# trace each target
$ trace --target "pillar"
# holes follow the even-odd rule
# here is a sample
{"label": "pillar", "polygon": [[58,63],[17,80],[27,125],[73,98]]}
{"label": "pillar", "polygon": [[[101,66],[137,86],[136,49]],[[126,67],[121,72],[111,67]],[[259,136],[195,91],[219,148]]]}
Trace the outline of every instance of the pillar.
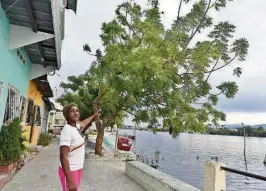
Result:
{"label": "pillar", "polygon": [[220,169],[221,166],[225,166],[224,165],[223,163],[219,163],[212,161],[206,161],[204,165],[204,191],[226,191],[226,173],[225,171]]}

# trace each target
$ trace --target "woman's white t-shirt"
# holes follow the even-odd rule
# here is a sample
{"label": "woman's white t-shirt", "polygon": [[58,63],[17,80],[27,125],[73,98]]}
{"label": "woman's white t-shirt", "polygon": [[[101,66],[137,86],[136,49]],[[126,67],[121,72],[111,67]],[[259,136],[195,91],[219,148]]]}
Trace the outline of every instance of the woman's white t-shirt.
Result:
{"label": "woman's white t-shirt", "polygon": [[[70,169],[70,171],[74,171],[82,169],[84,164],[85,152],[85,146],[84,144],[85,140],[80,134],[78,129],[80,129],[80,125],[77,125],[77,127],[70,126],[69,124],[66,124],[62,130],[61,132],[60,139],[60,146],[67,146],[71,149],[79,146],[82,145],[82,146],[73,151],[68,153],[68,157]],[[62,167],[61,162],[60,163],[60,167]]]}

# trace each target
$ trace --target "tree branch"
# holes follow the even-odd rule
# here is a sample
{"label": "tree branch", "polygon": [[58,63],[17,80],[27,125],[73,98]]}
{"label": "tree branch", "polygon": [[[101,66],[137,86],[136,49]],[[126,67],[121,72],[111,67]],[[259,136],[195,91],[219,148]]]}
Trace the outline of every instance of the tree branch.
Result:
{"label": "tree branch", "polygon": [[135,36],[139,39],[140,42],[141,40],[141,39],[137,34],[135,30],[134,30],[130,24],[127,19],[127,13],[125,17],[126,24],[130,30],[129,32],[131,35],[131,30]]}
{"label": "tree branch", "polygon": [[143,32],[142,37],[140,39],[138,46],[140,46],[144,38],[145,34],[145,32]]}
{"label": "tree branch", "polygon": [[212,8],[213,8],[217,2],[219,0],[215,0],[215,2],[209,7]]}
{"label": "tree branch", "polygon": [[189,44],[196,34],[204,21],[207,14],[210,8],[211,2],[213,0],[209,0],[208,5],[199,24],[196,29],[192,34],[190,37],[190,38],[186,45],[183,49],[180,54],[185,50],[186,50]]}
{"label": "tree branch", "polygon": [[178,9],[177,22],[178,22],[180,17],[180,13],[182,5],[183,0],[180,0],[179,8]]}
{"label": "tree branch", "polygon": [[89,52],[86,52],[91,56],[98,57],[96,55]]}
{"label": "tree branch", "polygon": [[[218,58],[215,64],[212,69],[212,71],[214,70],[217,65],[219,61],[219,58]],[[206,83],[208,81],[209,77],[210,77],[212,72],[211,72],[210,72],[207,77],[205,81]]]}
{"label": "tree branch", "polygon": [[[145,93],[148,98],[150,98],[159,108],[159,105],[167,107],[168,105],[157,101],[151,97],[151,96],[146,93]],[[160,98],[159,96],[159,99],[163,97],[162,95]]]}
{"label": "tree branch", "polygon": [[214,43],[214,41],[212,41],[209,47],[205,49],[207,50],[202,54],[195,57],[190,57],[184,59],[192,60],[197,59],[203,56],[204,55],[205,55],[210,51],[212,46]]}
{"label": "tree branch", "polygon": [[159,113],[161,114],[161,110],[160,112],[161,109],[158,104],[156,100],[155,100],[150,96],[146,93],[145,93],[148,98],[152,100],[155,104],[157,108]]}
{"label": "tree branch", "polygon": [[[93,109],[94,113],[97,113],[99,109],[98,104],[99,102],[106,93],[107,92],[102,92],[104,93],[99,94],[93,102]],[[102,124],[99,116],[97,115],[95,119],[95,122],[97,130],[101,130],[102,128]]]}
{"label": "tree branch", "polygon": [[211,2],[213,0],[209,0],[207,8],[205,11],[203,16],[200,22],[195,31],[190,38],[190,41],[187,43],[189,44],[191,40],[192,40],[199,29],[204,21],[207,14],[210,8]]}
{"label": "tree branch", "polygon": [[[204,72],[200,72],[196,73],[195,76],[201,74],[206,74],[214,72],[221,69],[230,64],[234,61],[237,56],[236,54],[229,62],[215,69],[209,70],[211,71]],[[185,75],[191,75],[195,73],[189,72],[191,73],[185,73],[187,72],[180,74],[178,74],[182,76]]]}
{"label": "tree branch", "polygon": [[107,92],[103,92],[97,96],[93,102],[93,104],[98,104],[99,102],[106,93]]}
{"label": "tree branch", "polygon": [[206,73],[211,73],[215,71],[219,70],[230,64],[234,61],[237,56],[236,54],[230,61],[222,66],[219,67],[215,69],[213,69],[207,72],[203,72]]}
{"label": "tree branch", "polygon": [[211,94],[209,95],[217,96],[222,94],[224,92],[222,91],[216,94]]}
{"label": "tree branch", "polygon": [[181,79],[182,82],[183,80],[182,75],[181,75],[176,72],[175,74]]}
{"label": "tree branch", "polygon": [[127,112],[128,113],[136,118],[136,115],[129,111],[123,109],[123,111]]}

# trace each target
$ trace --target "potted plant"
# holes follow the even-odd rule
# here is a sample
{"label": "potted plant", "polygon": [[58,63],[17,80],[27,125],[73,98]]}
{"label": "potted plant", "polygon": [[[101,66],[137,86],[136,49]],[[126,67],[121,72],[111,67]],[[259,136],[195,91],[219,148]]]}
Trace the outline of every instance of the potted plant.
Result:
{"label": "potted plant", "polygon": [[16,117],[10,124],[6,126],[2,126],[0,134],[0,146],[1,144],[0,153],[0,174],[9,174],[13,172],[16,168],[21,155],[23,154],[26,149],[26,148],[23,143],[25,141],[23,137],[22,136],[22,131],[20,125],[20,120]]}

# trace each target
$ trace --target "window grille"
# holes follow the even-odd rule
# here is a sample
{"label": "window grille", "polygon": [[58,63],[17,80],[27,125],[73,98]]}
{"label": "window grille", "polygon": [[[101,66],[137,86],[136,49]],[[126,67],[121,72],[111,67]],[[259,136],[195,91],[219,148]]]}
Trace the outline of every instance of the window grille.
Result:
{"label": "window grille", "polygon": [[41,115],[40,108],[41,107],[37,106],[36,120],[36,125],[39,126],[41,125]]}
{"label": "window grille", "polygon": [[5,111],[4,120],[3,122],[5,123],[9,121],[11,121],[16,117],[20,117],[20,94],[19,90],[18,90],[14,87],[10,85],[9,84],[8,91],[8,95],[6,105]]}
{"label": "window grille", "polygon": [[27,99],[25,97],[21,96],[20,101],[20,120],[23,121],[26,113],[26,107]]}
{"label": "window grille", "polygon": [[34,104],[33,100],[29,99],[28,100],[28,105],[27,114],[26,123],[30,125],[32,125],[34,116]]}

